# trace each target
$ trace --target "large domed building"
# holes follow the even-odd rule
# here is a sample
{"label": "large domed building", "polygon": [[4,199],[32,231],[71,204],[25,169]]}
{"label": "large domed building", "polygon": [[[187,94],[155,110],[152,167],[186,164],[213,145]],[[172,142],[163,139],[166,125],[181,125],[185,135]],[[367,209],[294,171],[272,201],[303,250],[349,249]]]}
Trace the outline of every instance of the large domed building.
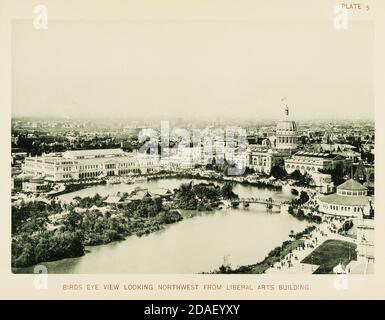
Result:
{"label": "large domed building", "polygon": [[319,209],[322,213],[338,216],[357,217],[363,212],[368,210],[372,206],[373,202],[373,197],[367,196],[367,188],[358,182],[352,179],[350,179],[337,187],[337,191],[336,193],[320,197],[318,201],[319,205]]}
{"label": "large domed building", "polygon": [[276,149],[285,151],[289,151],[296,150],[298,146],[298,136],[297,127],[295,121],[289,119],[289,109],[287,105],[285,108],[285,113],[286,119],[282,120],[277,123],[276,132],[276,140],[275,145]]}

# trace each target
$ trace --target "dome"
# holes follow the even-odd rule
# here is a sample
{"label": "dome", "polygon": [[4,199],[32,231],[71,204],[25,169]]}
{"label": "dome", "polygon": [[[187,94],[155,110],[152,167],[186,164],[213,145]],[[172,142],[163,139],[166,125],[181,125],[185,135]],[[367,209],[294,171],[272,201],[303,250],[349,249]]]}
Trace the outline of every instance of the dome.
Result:
{"label": "dome", "polygon": [[349,180],[345,182],[337,187],[338,190],[357,191],[363,191],[367,190],[367,188],[358,182],[352,179],[349,179]]}
{"label": "dome", "polygon": [[337,187],[337,193],[338,195],[347,196],[366,196],[367,194],[367,188],[358,182],[352,179],[351,179]]}
{"label": "dome", "polygon": [[297,127],[295,121],[289,119],[288,114],[288,108],[286,105],[285,111],[286,117],[282,120],[277,123],[276,130],[276,141],[275,145],[276,149],[288,151],[290,150],[290,152],[298,148],[298,144],[299,138],[297,132]]}
{"label": "dome", "polygon": [[295,121],[283,120],[284,121],[279,121],[277,124],[277,131],[296,131],[297,129]]}

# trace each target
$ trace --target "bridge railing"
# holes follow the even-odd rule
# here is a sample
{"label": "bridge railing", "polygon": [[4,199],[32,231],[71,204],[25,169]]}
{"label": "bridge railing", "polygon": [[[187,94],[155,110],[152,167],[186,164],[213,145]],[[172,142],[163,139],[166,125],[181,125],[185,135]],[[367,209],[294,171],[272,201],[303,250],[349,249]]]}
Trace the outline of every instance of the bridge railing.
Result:
{"label": "bridge railing", "polygon": [[262,198],[255,198],[251,197],[253,198],[240,198],[237,200],[235,201],[240,202],[258,203],[266,204],[279,205],[281,205],[289,202],[280,202],[280,201]]}

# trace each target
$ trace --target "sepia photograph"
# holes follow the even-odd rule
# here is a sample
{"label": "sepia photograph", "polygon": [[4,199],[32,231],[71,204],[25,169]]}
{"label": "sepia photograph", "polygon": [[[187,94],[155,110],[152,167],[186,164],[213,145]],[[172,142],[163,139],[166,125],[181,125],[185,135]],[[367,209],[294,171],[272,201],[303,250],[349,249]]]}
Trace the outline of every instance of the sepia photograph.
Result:
{"label": "sepia photograph", "polygon": [[259,274],[279,275],[375,274],[375,146],[373,61],[374,27],[371,20],[349,21],[348,30],[330,20],[166,19],[44,20],[46,13],[43,6],[37,8],[38,20],[14,19],[11,25],[11,258],[11,270],[14,275],[39,273],[58,274]]}

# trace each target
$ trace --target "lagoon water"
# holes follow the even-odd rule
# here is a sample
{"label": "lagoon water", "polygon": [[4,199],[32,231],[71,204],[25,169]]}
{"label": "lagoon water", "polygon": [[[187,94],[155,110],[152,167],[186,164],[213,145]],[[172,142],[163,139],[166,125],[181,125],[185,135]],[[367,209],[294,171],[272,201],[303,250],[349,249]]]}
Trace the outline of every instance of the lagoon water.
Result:
{"label": "lagoon water", "polygon": [[[136,187],[152,189],[164,188],[172,190],[179,187],[183,183],[187,183],[193,180],[190,179],[163,179],[159,180],[154,180],[147,182],[143,182],[132,184],[113,184],[92,186],[75,192],[64,194],[58,197],[62,202],[69,202],[76,197],[81,197],[92,196],[98,193],[103,196],[112,195],[116,195],[117,192],[132,192]],[[254,197],[265,198],[272,197],[277,200],[285,200],[294,198],[295,197],[288,192],[275,191],[237,184],[234,184],[234,192],[238,194],[241,197]],[[194,179],[194,183],[209,182],[209,181],[202,179]],[[216,182],[215,183],[220,185],[222,183]]]}
{"label": "lagoon water", "polygon": [[[208,272],[218,268],[224,261],[224,256],[232,267],[256,263],[262,260],[268,252],[289,238],[289,231],[300,232],[309,224],[304,221],[300,221],[286,213],[268,212],[264,205],[252,204],[249,208],[226,209],[207,212],[200,212],[175,224],[169,225],[163,230],[142,237],[132,236],[123,241],[87,248],[91,251],[82,257],[67,259],[53,262],[45,263],[49,273],[125,273],[178,274]],[[129,192],[138,186],[153,188],[165,188],[172,189],[189,180],[179,179],[169,179],[148,182],[132,185],[119,184],[103,186],[96,186],[60,196],[61,201],[68,201],[77,196],[92,196],[97,192],[102,195],[115,194],[119,192]],[[241,197],[253,197],[266,198],[271,197],[277,200],[287,200],[293,198],[292,194],[281,191],[275,191],[237,184],[233,190]]]}

